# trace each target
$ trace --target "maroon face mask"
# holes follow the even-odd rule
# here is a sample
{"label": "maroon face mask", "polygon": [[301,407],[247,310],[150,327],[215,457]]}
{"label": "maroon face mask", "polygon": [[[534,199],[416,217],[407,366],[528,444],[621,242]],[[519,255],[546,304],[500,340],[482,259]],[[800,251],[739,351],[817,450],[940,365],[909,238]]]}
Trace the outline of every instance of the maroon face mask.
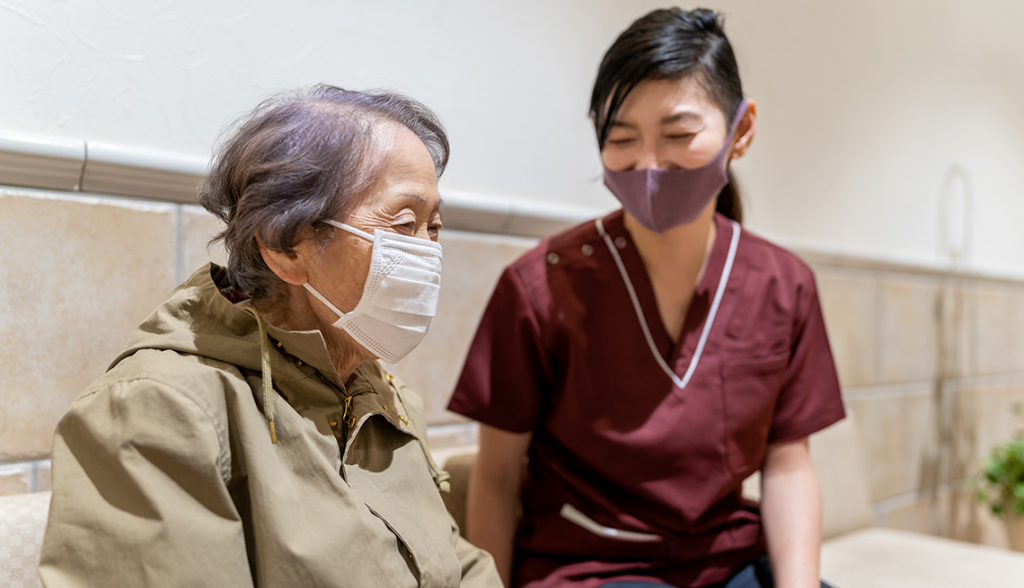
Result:
{"label": "maroon face mask", "polygon": [[711,161],[699,168],[666,170],[654,168],[625,171],[612,171],[604,167],[604,183],[620,202],[625,210],[643,226],[660,234],[675,227],[693,222],[728,182],[726,171],[726,154],[731,144],[739,122],[747,107],[747,101],[743,100],[739,106],[729,133],[721,149]]}

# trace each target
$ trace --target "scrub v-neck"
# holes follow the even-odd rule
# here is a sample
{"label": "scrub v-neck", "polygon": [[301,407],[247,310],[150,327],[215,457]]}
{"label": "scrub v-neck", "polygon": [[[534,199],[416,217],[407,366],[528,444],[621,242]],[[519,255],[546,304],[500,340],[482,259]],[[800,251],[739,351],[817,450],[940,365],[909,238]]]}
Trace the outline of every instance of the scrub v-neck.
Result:
{"label": "scrub v-neck", "polygon": [[[736,230],[726,218],[715,215],[716,235],[703,276],[696,288],[677,340],[674,344],[661,319],[651,281],[635,243],[623,224],[624,214],[606,220],[614,222],[607,232],[610,236],[618,232],[626,241],[626,246],[616,248],[634,290],[653,342],[659,353],[677,378],[683,378],[693,360],[706,322],[715,297],[721,287],[723,294],[729,284],[719,284],[728,261],[730,245]],[[709,337],[714,333],[713,325]]]}

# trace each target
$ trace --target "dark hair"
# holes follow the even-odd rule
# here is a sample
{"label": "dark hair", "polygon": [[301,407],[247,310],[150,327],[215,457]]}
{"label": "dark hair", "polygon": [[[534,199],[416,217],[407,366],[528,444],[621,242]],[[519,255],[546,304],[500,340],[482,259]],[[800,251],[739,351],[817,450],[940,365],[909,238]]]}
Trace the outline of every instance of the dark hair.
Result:
{"label": "dark hair", "polygon": [[199,203],[223,221],[227,227],[213,241],[223,240],[228,253],[227,272],[228,282],[240,292],[254,298],[268,298],[279,280],[264,262],[256,238],[257,234],[269,249],[292,253],[309,226],[318,232],[331,228],[323,221],[338,218],[349,211],[374,180],[388,153],[374,137],[381,125],[390,122],[406,126],[420,138],[431,155],[439,178],[449,159],[449,143],[441,123],[432,111],[410,98],[391,92],[357,92],[323,84],[271,97],[240,121],[235,132],[223,145],[198,196]]}
{"label": "dark hair", "polygon": [[[603,149],[616,116],[627,95],[643,81],[665,79],[689,79],[701,85],[724,114],[728,131],[743,96],[737,63],[731,45],[723,32],[724,16],[703,8],[686,11],[676,8],[655,10],[635,21],[619,36],[606,53],[599,67],[591,98],[590,115],[594,122],[599,149]],[[718,196],[717,210],[739,222],[742,216],[742,207],[730,172],[729,183]]]}

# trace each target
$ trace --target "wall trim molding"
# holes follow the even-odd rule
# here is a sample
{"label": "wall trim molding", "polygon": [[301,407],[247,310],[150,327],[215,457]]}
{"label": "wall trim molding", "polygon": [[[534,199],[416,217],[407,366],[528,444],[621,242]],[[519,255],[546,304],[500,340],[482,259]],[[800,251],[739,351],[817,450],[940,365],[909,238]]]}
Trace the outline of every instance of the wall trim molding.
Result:
{"label": "wall trim molding", "polygon": [[[0,130],[0,184],[30,188],[145,198],[192,205],[210,162],[203,157],[88,141]],[[608,210],[502,196],[486,195],[443,189],[445,227],[453,229],[484,233],[541,238],[603,214]],[[1006,267],[975,262],[958,267],[938,255],[926,255],[762,233],[755,228],[753,232],[760,234],[801,256],[810,263],[858,269],[896,271],[935,276],[1019,283],[1024,281],[1024,268]]]}

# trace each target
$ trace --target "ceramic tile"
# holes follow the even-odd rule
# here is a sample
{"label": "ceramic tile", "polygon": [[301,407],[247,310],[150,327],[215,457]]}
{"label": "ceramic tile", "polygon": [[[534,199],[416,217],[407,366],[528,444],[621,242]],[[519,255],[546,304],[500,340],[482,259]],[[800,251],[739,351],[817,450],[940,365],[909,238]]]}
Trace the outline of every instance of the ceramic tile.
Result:
{"label": "ceramic tile", "polygon": [[829,340],[841,383],[845,387],[867,386],[875,383],[878,339],[877,328],[877,318],[878,280],[868,272],[822,268],[817,273],[819,296],[828,332]]}
{"label": "ceramic tile", "polygon": [[0,459],[11,460],[48,456],[54,426],[73,398],[103,372],[120,350],[133,330],[163,299],[174,286],[175,206],[122,199],[56,195],[36,192],[0,191],[0,364],[7,367],[0,389]]}
{"label": "ceramic tile", "polygon": [[856,422],[872,502],[924,488],[935,487],[941,479],[940,458],[935,420],[935,401],[931,395],[918,393],[915,388],[906,395],[849,398],[846,403]]}
{"label": "ceramic tile", "polygon": [[1024,371],[1024,299],[1024,286],[1020,286],[981,284],[974,291],[974,333],[977,343],[974,352],[978,375],[985,375],[1020,372]]}
{"label": "ceramic tile", "polygon": [[448,230],[442,233],[441,242],[444,248],[444,264],[442,288],[437,314],[425,339],[415,351],[392,367],[394,373],[424,397],[429,424],[456,422],[462,419],[444,410],[461,370],[464,359],[480,318],[503,268],[536,243],[533,239],[494,236]]}
{"label": "ceramic tile", "polygon": [[937,305],[939,291],[936,281],[932,279],[897,275],[887,272],[881,280],[879,302],[878,377],[878,383],[891,384],[934,379],[936,372],[936,357],[938,352]]}

